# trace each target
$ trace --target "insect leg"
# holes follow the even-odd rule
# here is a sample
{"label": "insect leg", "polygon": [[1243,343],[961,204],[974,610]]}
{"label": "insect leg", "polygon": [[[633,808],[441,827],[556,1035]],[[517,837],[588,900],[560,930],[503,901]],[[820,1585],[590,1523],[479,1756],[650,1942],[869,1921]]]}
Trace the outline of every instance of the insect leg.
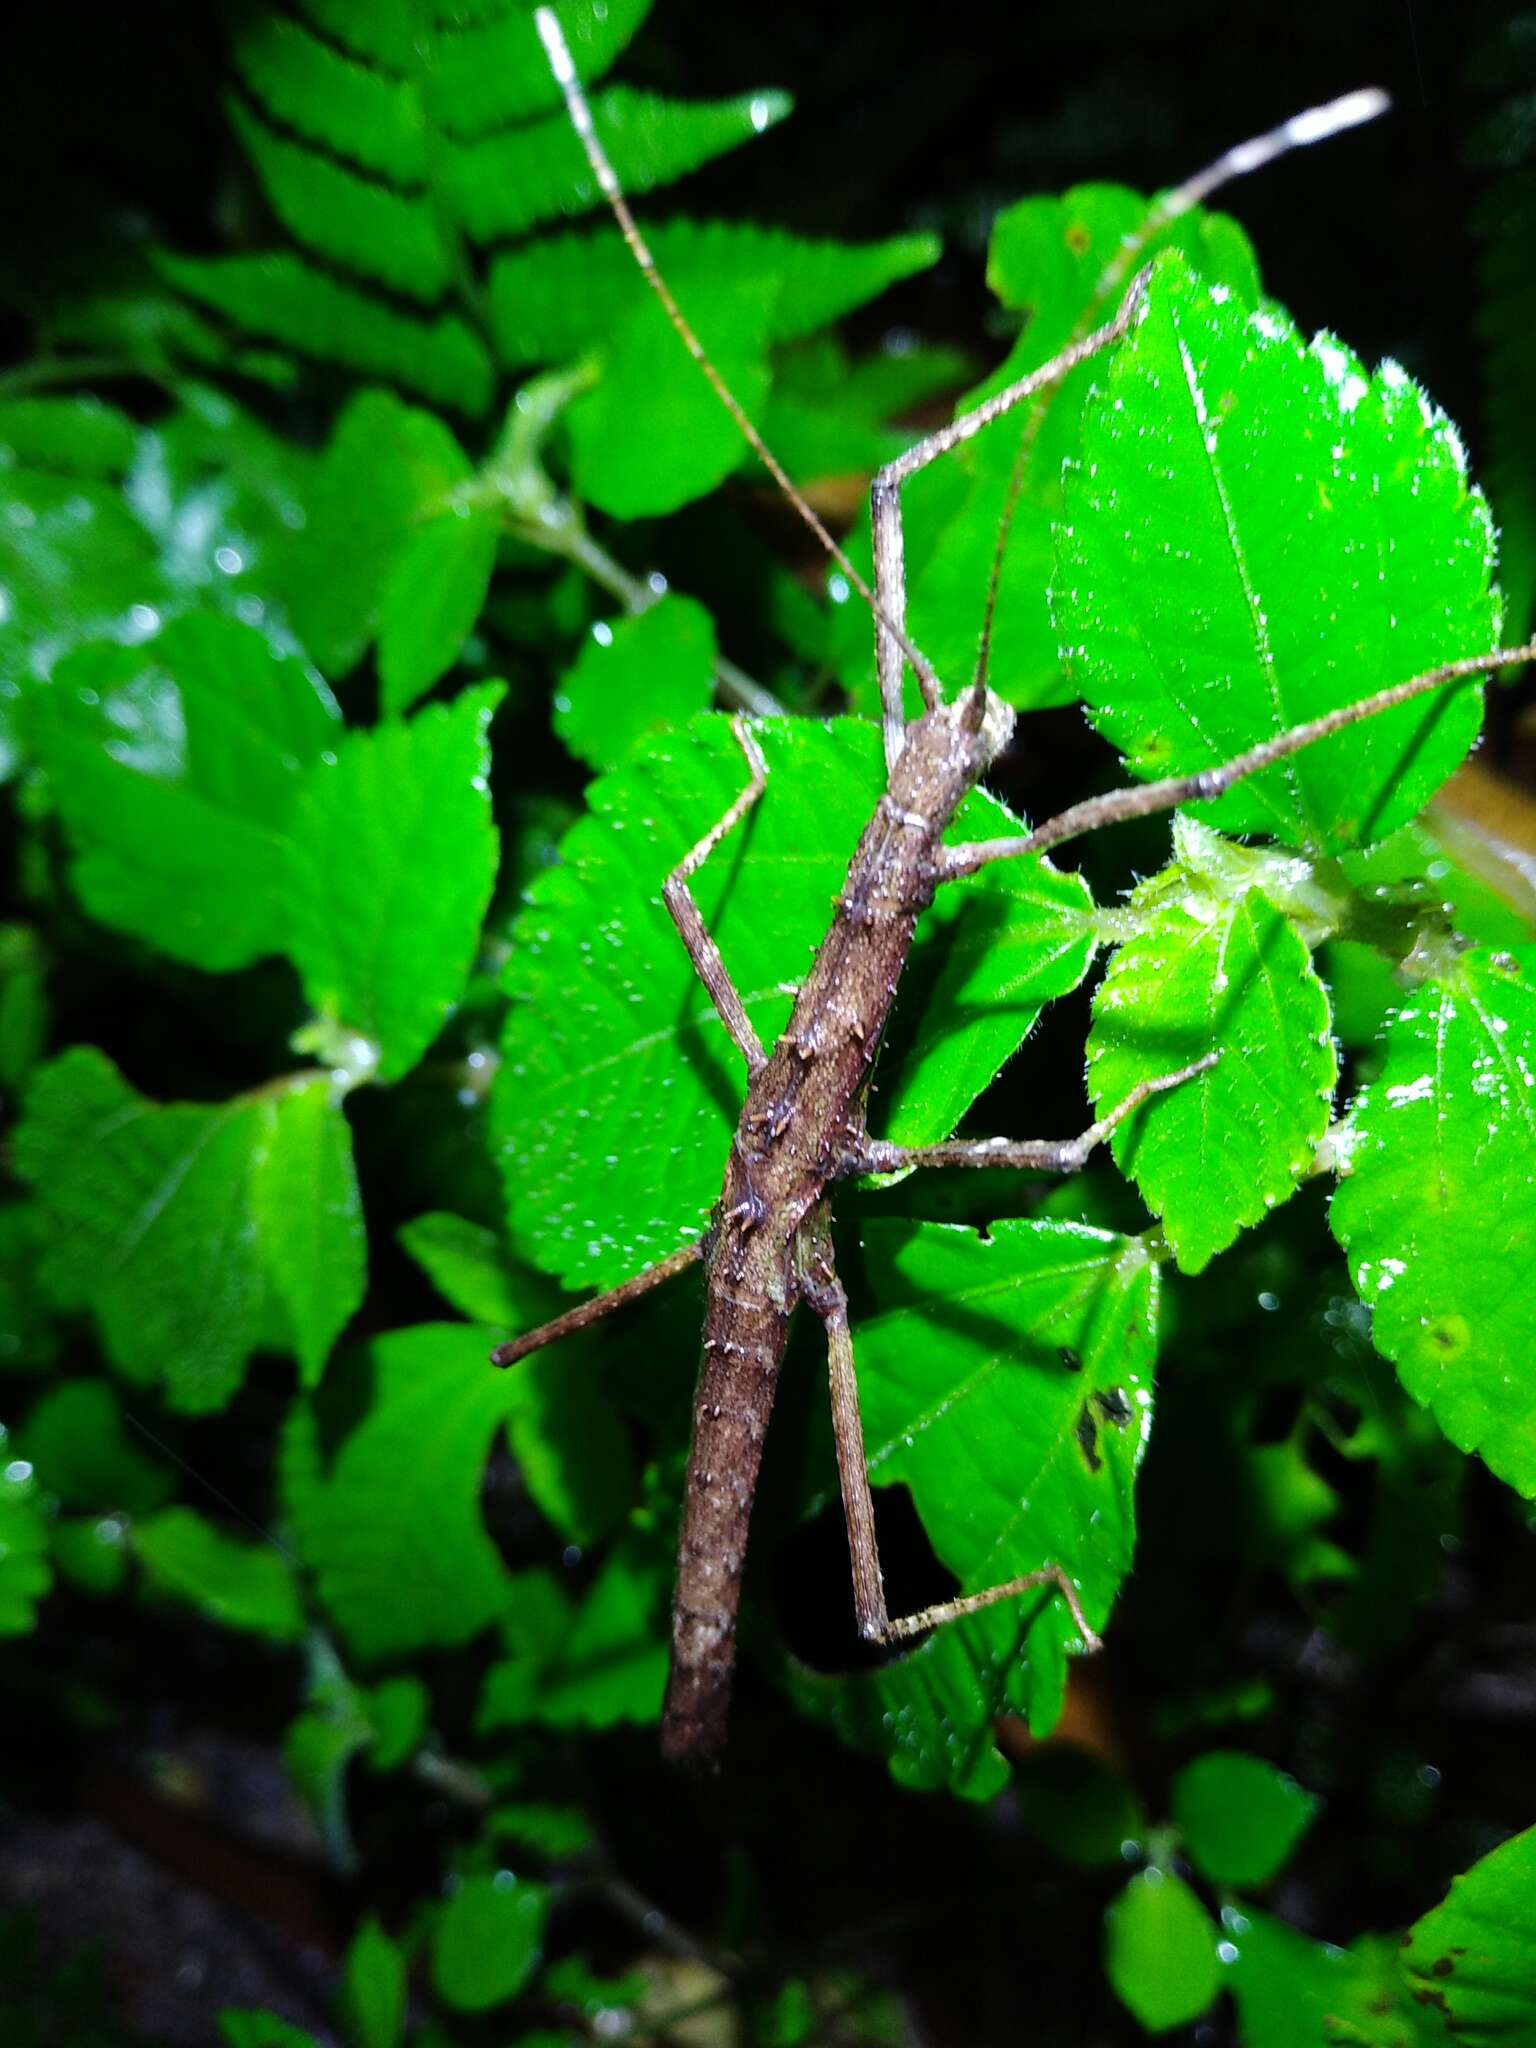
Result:
{"label": "insect leg", "polygon": [[532,1331],[501,1345],[491,1355],[491,1362],[498,1367],[507,1367],[547,1345],[585,1328],[634,1301],[703,1258],[703,1243],[694,1241],[614,1289],[578,1305]]}
{"label": "insect leg", "polygon": [[[964,443],[1007,412],[1061,380],[1078,365],[1122,338],[1136,320],[1145,292],[1146,273],[1142,272],[1132,281],[1112,319],[974,409],[919,442],[879,471],[870,486],[876,594],[876,647],[887,767],[893,766],[902,749],[904,632],[906,598],[900,488],[912,475]],[[918,671],[924,705],[931,710],[941,701],[936,678]]]}
{"label": "insect leg", "polygon": [[1113,790],[1074,805],[1024,835],[956,846],[940,853],[941,881],[969,875],[996,860],[1035,854],[1109,824],[1173,809],[1191,802],[1215,800],[1244,778],[1368,718],[1439,689],[1515,664],[1536,661],[1536,640],[1517,647],[1455,661],[1331,711],[1250,748],[1228,760],[1191,774]]}
{"label": "insect leg", "polygon": [[865,1138],[846,1158],[841,1170],[844,1175],[893,1172],[918,1167],[1003,1167],[1069,1174],[1081,1171],[1094,1149],[1108,1137],[1121,1122],[1150,1097],[1173,1089],[1217,1065],[1219,1054],[1212,1052],[1176,1071],[1135,1084],[1124,1099],[1073,1140],[960,1139],[928,1146],[910,1147]]}
{"label": "insect leg", "polygon": [[894,1618],[888,1613],[874,1520],[873,1500],[867,1469],[846,1297],[831,1260],[829,1242],[823,1242],[814,1276],[806,1285],[806,1299],[822,1319],[827,1332],[832,1417],[850,1551],[856,1619],[862,1639],[889,1644],[917,1636],[940,1624],[1043,1587],[1054,1587],[1062,1595],[1087,1650],[1097,1650],[1101,1641],[1086,1619],[1075,1587],[1063,1569],[1055,1563],[987,1589]]}
{"label": "insect leg", "polygon": [[663,898],[695,968],[731,1038],[745,1060],[750,1075],[764,1065],[765,1053],[718,949],[687,886],[688,880],[759,799],[766,784],[766,766],[760,748],[744,720],[733,720],[733,731],[747,761],[750,781],[713,827],[697,842],[671,872],[664,885]]}

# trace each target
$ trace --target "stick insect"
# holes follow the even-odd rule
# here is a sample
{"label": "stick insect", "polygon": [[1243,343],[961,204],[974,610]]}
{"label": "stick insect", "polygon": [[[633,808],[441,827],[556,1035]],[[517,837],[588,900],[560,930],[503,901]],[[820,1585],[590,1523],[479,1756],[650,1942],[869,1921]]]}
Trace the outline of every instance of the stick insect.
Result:
{"label": "stick insect", "polygon": [[[1120,251],[1098,297],[1118,310],[1049,361],[888,464],[872,483],[874,588],[858,572],[778,462],[709,358],[656,266],[602,147],[557,19],[544,7],[536,24],[593,173],[652,292],[745,440],[874,617],[887,783],[853,855],[828,929],[778,1044],[766,1051],[689,888],[691,878],[762,797],[768,770],[749,721],[734,721],[746,777],[739,795],[666,878],[663,899],[703,986],[746,1068],[747,1086],[718,1201],[705,1235],[625,1283],[497,1349],[502,1367],[599,1320],[700,1261],[706,1270],[706,1306],[680,1537],[662,1747],[674,1759],[714,1760],[725,1742],[740,1584],[763,1443],[794,1312],[804,1302],[825,1326],[835,1441],[860,1635],[874,1644],[901,1644],[947,1622],[1039,1589],[1061,1597],[1086,1650],[1098,1645],[1065,1562],[902,1615],[890,1614],[882,1579],[845,1294],[834,1254],[829,1198],[837,1183],[858,1176],[934,1166],[1073,1172],[1149,1097],[1181,1086],[1214,1064],[1216,1054],[1143,1081],[1074,1140],[959,1139],[915,1148],[871,1139],[865,1120],[872,1070],[920,915],[945,884],[997,862],[1037,855],[1103,826],[1218,798],[1240,781],[1368,717],[1535,653],[1532,647],[1452,662],[1326,713],[1202,771],[1112,791],[1077,803],[1024,834],[950,847],[943,840],[956,808],[1008,746],[1015,714],[986,684],[986,647],[997,582],[995,563],[975,678],[950,696],[907,631],[900,492],[907,479],[1127,336],[1142,312],[1147,273],[1130,274],[1151,235],[1232,177],[1381,112],[1382,94],[1355,93],[1233,151],[1156,206],[1139,238]],[[909,664],[924,708],[909,722],[902,698]]]}

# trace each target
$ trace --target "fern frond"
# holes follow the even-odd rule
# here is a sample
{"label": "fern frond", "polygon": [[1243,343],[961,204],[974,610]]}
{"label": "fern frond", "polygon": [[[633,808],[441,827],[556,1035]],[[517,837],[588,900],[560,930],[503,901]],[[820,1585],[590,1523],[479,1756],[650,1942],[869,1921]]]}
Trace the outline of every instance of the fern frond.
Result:
{"label": "fern frond", "polygon": [[[672,285],[686,303],[692,290],[752,292],[772,299],[766,337],[773,344],[803,339],[898,281],[932,265],[940,254],[937,237],[913,234],[863,246],[805,239],[784,231],[749,224],[684,220],[648,227],[648,240]],[[497,257],[489,278],[489,310],[497,352],[507,368],[576,356],[611,333],[645,301],[648,289],[616,232],[604,230],[593,233],[573,232]]]}
{"label": "fern frond", "polygon": [[[563,111],[462,148],[445,150],[446,190],[455,214],[471,238],[481,243],[522,233],[559,215],[597,209],[603,202],[576,135]],[[684,104],[616,86],[592,99],[593,120],[622,183],[631,194],[641,194],[670,182],[761,133],[786,115],[791,102],[782,93],[762,92],[721,101]]]}
{"label": "fern frond", "polygon": [[437,404],[478,416],[486,410],[493,392],[493,374],[487,350],[464,321],[450,314],[430,320],[410,317],[290,255],[198,259],[162,254],[157,263],[164,276],[185,294],[244,329],[321,360],[336,363],[370,377],[400,384]]}

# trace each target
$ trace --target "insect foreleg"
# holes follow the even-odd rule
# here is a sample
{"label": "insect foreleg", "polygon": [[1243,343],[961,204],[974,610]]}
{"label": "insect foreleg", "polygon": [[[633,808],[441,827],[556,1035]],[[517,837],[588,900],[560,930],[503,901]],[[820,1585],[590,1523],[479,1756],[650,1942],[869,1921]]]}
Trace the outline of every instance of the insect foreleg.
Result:
{"label": "insect foreleg", "polygon": [[873,1498],[868,1476],[846,1297],[835,1268],[829,1231],[824,1223],[807,1226],[811,1253],[803,1297],[822,1319],[827,1333],[832,1418],[849,1545],[857,1625],[862,1639],[883,1644],[908,1640],[950,1620],[972,1614],[1005,1600],[1051,1585],[1060,1592],[1088,1652],[1101,1648],[1100,1639],[1088,1622],[1075,1587],[1064,1570],[1055,1563],[987,1589],[893,1618],[888,1613],[874,1519]]}
{"label": "insect foreleg", "polygon": [[[1122,338],[1135,321],[1145,294],[1145,272],[1134,278],[1113,318],[1027,375],[909,449],[878,472],[870,487],[876,594],[876,647],[887,768],[893,767],[901,751],[904,715],[902,686],[906,597],[900,487],[919,470],[948,454],[1009,411],[1057,383],[1080,364]],[[932,710],[941,699],[934,677],[918,672],[925,707]]]}
{"label": "insect foreleg", "polygon": [[491,1353],[491,1362],[498,1367],[507,1367],[545,1346],[600,1321],[699,1261],[704,1256],[702,1240],[685,1246],[619,1286],[569,1310],[525,1335],[508,1341]]}
{"label": "insect foreleg", "polygon": [[1435,690],[1512,665],[1536,660],[1536,640],[1521,646],[1455,661],[1336,709],[1248,749],[1222,763],[1194,773],[1114,790],[1071,806],[1025,835],[945,848],[940,855],[941,879],[951,880],[974,873],[995,860],[1036,854],[1110,824],[1169,810],[1191,802],[1215,800],[1243,779],[1344,729]]}
{"label": "insect foreleg", "polygon": [[748,763],[750,782],[711,829],[690,850],[667,877],[662,895],[695,969],[732,1040],[745,1059],[749,1074],[754,1074],[764,1065],[765,1053],[719,951],[688,888],[688,880],[758,801],[766,785],[766,766],[759,746],[743,720],[735,719],[732,728]]}
{"label": "insect foreleg", "polygon": [[1081,1170],[1092,1153],[1122,1121],[1149,1098],[1179,1086],[1216,1065],[1220,1054],[1212,1052],[1176,1071],[1138,1083],[1123,1100],[1073,1140],[956,1139],[930,1146],[912,1147],[867,1139],[848,1156],[843,1167],[844,1174],[885,1173],[920,1167],[982,1168],[1001,1167],[1070,1174]]}

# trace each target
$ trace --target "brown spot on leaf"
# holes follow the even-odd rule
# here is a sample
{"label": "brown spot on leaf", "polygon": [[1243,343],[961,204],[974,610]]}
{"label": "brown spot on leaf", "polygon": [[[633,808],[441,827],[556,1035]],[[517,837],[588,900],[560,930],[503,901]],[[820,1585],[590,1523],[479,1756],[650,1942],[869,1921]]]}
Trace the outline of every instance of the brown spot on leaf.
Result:
{"label": "brown spot on leaf", "polygon": [[1081,1410],[1075,1428],[1075,1434],[1089,1472],[1096,1474],[1102,1467],[1103,1462],[1097,1447],[1097,1426],[1089,1407],[1086,1403]]}

